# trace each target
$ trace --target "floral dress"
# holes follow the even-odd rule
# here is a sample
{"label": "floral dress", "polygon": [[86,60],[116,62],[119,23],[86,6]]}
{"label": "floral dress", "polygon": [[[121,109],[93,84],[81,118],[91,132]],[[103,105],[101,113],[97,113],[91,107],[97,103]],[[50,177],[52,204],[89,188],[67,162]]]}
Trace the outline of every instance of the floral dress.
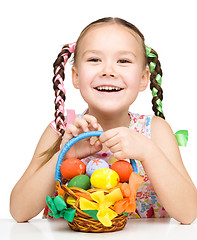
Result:
{"label": "floral dress", "polygon": [[[136,219],[137,218],[163,218],[170,217],[161,204],[146,173],[145,172],[142,165],[140,161],[136,161],[137,168],[138,170],[138,174],[144,177],[143,183],[142,183],[137,192],[136,199],[136,212],[128,214],[128,218]],[[129,128],[146,136],[149,138],[151,137],[151,121],[153,117],[152,115],[144,115],[136,114],[129,112],[130,117],[131,119],[130,123]],[[108,151],[109,152],[99,152],[81,160],[87,165],[89,161],[95,159],[99,158],[104,160],[111,166],[116,160],[112,152]],[[43,218],[52,218],[48,215],[48,211],[50,211],[46,205],[46,207],[43,214]],[[54,123],[52,123],[52,127],[54,128]],[[130,162],[128,158],[126,161]],[[58,194],[56,193],[53,195],[55,196]]]}

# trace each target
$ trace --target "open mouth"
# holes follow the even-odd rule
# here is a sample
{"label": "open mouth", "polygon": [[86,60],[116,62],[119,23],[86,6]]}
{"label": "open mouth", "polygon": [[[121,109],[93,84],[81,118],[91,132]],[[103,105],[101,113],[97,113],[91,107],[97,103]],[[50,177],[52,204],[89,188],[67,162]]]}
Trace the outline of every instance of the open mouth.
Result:
{"label": "open mouth", "polygon": [[122,90],[124,88],[109,86],[98,86],[100,87],[96,87],[95,89],[101,92],[118,92]]}

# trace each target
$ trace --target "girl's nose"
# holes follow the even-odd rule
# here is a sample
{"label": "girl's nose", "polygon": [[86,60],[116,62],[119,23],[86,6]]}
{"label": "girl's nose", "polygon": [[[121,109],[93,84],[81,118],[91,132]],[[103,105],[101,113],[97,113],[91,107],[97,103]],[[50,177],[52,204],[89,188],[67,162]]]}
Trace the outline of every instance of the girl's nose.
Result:
{"label": "girl's nose", "polygon": [[117,72],[116,72],[112,66],[108,64],[109,65],[105,65],[102,70],[101,73],[101,77],[106,77],[117,78],[118,76]]}
{"label": "girl's nose", "polygon": [[117,76],[115,72],[106,72],[104,73],[103,71],[102,76],[103,77],[109,77],[116,78]]}

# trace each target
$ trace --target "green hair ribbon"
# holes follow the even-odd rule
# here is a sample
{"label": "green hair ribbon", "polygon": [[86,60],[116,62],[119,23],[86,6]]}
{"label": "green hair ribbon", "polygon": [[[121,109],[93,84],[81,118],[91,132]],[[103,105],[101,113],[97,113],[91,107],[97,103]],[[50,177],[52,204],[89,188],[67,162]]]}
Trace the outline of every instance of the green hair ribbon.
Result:
{"label": "green hair ribbon", "polygon": [[[188,141],[188,130],[180,130],[176,132],[175,135],[178,145],[179,146],[186,146]],[[147,57],[153,58],[158,56],[154,55],[156,54],[151,53],[152,48],[145,45],[146,49],[146,53]],[[157,115],[159,115],[160,111],[163,115],[162,105],[162,101],[159,99],[157,101],[156,99],[157,106],[158,104],[157,109],[158,110]],[[149,66],[150,72],[151,73],[155,70],[156,66],[156,63],[154,62],[150,62]],[[159,86],[161,86],[162,82],[162,77],[159,73],[158,75],[157,73],[156,78],[155,78]],[[152,96],[155,97],[157,96],[158,90],[154,87],[152,90]]]}
{"label": "green hair ribbon", "polygon": [[189,137],[188,130],[180,130],[176,132],[175,135],[176,139],[178,143],[178,146],[182,146],[186,147],[188,140],[188,135]]}
{"label": "green hair ribbon", "polygon": [[[158,57],[155,54],[151,53],[152,48],[147,46],[148,45],[145,45],[146,49],[146,53],[147,57],[152,57],[150,58]],[[158,110],[157,114],[158,116],[161,112],[163,114],[162,106],[162,102],[159,98],[156,102],[158,106],[157,105],[157,110]],[[154,62],[150,62],[149,66],[150,72],[151,73],[155,70],[156,66],[156,63]],[[160,87],[162,83],[162,76],[159,74],[157,74],[155,79],[157,82]],[[152,94],[153,98],[157,96],[158,90],[154,87],[152,90]]]}
{"label": "green hair ribbon", "polygon": [[148,45],[145,45],[146,51],[146,55],[149,57],[156,57],[156,55],[152,53],[151,52],[152,48],[147,46]]}

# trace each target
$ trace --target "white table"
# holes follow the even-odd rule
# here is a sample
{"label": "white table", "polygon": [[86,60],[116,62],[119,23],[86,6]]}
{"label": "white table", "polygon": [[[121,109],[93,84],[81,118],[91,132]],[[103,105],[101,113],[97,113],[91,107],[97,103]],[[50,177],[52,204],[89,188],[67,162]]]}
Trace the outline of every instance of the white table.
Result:
{"label": "white table", "polygon": [[197,220],[191,225],[182,225],[173,219],[142,219],[128,220],[128,223],[122,231],[107,233],[85,233],[72,231],[68,226],[66,221],[61,219],[56,220],[52,220],[34,219],[28,222],[24,223],[17,223],[11,219],[0,219],[0,239],[3,240],[46,240],[90,240],[94,239],[125,240],[129,239],[134,240],[144,240],[148,239],[153,240],[172,240],[197,240]]}

